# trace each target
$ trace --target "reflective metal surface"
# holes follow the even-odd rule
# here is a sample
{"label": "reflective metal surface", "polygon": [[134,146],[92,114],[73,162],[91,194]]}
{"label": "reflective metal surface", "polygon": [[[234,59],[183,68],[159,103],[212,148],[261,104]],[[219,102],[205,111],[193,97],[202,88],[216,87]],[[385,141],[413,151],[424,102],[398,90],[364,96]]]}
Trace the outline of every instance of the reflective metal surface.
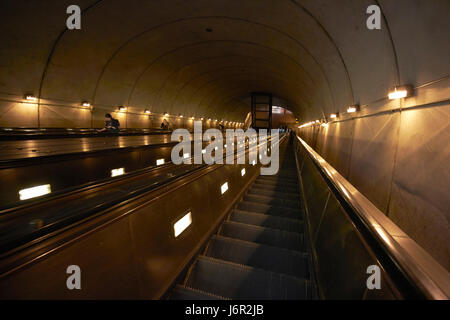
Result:
{"label": "reflective metal surface", "polygon": [[450,296],[450,277],[448,272],[438,263],[422,248],[379,210],[362,194],[344,178],[302,139],[298,137],[299,141],[304,148],[329,181],[339,190],[340,194],[369,229],[379,242],[398,265],[401,270],[406,274],[423,293],[427,298],[434,299],[448,299]]}

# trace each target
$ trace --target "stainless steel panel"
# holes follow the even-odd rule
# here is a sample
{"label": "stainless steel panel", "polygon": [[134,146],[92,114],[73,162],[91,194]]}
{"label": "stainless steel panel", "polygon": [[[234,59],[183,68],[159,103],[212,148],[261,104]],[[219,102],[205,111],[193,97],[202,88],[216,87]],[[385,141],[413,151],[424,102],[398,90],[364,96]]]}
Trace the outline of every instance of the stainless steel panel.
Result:
{"label": "stainless steel panel", "polygon": [[448,195],[450,187],[450,104],[441,107],[402,111],[399,145],[397,155],[390,206],[388,216],[425,249],[448,270],[450,270],[450,230],[449,226],[450,216],[450,199]]}
{"label": "stainless steel panel", "polygon": [[362,118],[356,120],[351,162],[350,171],[348,180],[380,210],[386,213],[388,204],[394,164],[394,160],[398,135],[398,129],[400,118],[399,113],[390,115],[384,115],[368,118]]}
{"label": "stainless steel panel", "polygon": [[[127,219],[122,219],[94,233],[89,234],[82,238],[76,239],[72,244],[50,253],[45,257],[21,270],[5,277],[0,278],[0,298],[5,299],[131,299],[139,297],[138,280],[136,272],[135,260],[129,226]],[[78,265],[81,269],[81,290],[69,290],[66,285],[66,281],[69,276],[66,272],[69,265]]]}

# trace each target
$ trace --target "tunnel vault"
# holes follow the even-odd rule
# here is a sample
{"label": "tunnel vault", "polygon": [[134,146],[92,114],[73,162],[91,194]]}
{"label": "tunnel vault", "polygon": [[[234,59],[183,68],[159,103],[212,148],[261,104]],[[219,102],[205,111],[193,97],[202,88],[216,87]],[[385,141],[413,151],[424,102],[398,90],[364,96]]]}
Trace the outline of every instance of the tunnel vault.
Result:
{"label": "tunnel vault", "polygon": [[[242,126],[251,106],[248,100],[251,92],[269,92],[282,99],[301,124],[313,121],[323,124],[299,129],[299,134],[385,213],[448,268],[448,180],[450,97],[450,44],[447,38],[450,30],[450,3],[446,0],[401,1],[377,0],[382,16],[381,29],[367,29],[367,9],[374,1],[290,0],[279,1],[265,0],[223,1],[199,0],[192,1],[178,0],[154,1],[132,0],[78,0],[81,11],[81,29],[68,30],[66,26],[68,0],[50,2],[2,0],[0,25],[0,127],[102,127],[105,112],[112,113],[127,128],[157,128],[166,114],[175,127],[191,125],[187,119],[206,121],[211,128],[223,120],[235,127]],[[415,94],[405,99],[388,100],[388,91],[399,85],[411,85]],[[358,105],[358,113],[347,113],[347,107]],[[330,114],[340,114],[331,122]],[[83,102],[89,103],[90,108],[82,108]],[[117,106],[125,106],[122,113]]]}

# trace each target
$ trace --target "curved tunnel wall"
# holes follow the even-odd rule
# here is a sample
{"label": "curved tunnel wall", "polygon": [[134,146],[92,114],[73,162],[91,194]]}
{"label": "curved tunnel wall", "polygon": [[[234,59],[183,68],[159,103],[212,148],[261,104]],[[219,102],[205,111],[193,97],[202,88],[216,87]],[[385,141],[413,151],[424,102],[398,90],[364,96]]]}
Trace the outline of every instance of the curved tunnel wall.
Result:
{"label": "curved tunnel wall", "polygon": [[[83,9],[81,30],[66,30],[66,8],[73,2],[64,0],[51,2],[3,0],[0,23],[0,126],[51,127],[99,127],[103,125],[103,115],[121,105],[128,106],[127,113],[117,114],[124,127],[153,127],[159,125],[162,113],[243,122],[250,108],[246,101],[251,91],[268,91],[283,99],[301,123],[323,118],[333,112],[341,112],[340,120],[326,128],[304,128],[301,133],[321,154],[382,210],[448,268],[449,170],[450,62],[449,23],[450,3],[446,0],[380,0],[376,1],[354,0],[246,0],[242,1],[180,0],[154,1],[132,0],[80,0],[76,3]],[[414,98],[391,101],[386,99],[388,89],[400,84],[412,84],[416,89]],[[366,29],[366,8],[377,3],[383,11],[382,30]],[[361,104],[361,111],[355,116],[345,115],[347,105]],[[25,93],[32,93],[39,98],[35,104],[23,100]],[[94,106],[93,111],[79,109],[81,101],[90,101]],[[156,115],[151,119],[142,113],[148,108]],[[186,120],[175,120],[179,126],[187,125]]]}

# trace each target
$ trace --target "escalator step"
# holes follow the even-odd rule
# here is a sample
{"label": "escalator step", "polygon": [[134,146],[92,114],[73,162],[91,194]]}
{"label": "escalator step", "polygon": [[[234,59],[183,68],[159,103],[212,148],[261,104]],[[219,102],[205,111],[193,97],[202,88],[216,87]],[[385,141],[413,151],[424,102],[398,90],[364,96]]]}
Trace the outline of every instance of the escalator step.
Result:
{"label": "escalator step", "polygon": [[252,189],[256,188],[257,189],[272,191],[279,192],[283,192],[292,193],[296,194],[299,193],[299,189],[297,188],[293,188],[282,186],[269,185],[265,184],[257,183],[259,184],[255,183],[252,185]]}
{"label": "escalator step", "polygon": [[275,187],[282,187],[280,188],[295,190],[294,192],[296,192],[298,189],[298,185],[286,184],[287,183],[278,182],[274,182],[262,180],[256,180],[253,185],[259,186],[259,185]]}
{"label": "escalator step", "polygon": [[248,194],[244,196],[244,200],[246,201],[253,202],[270,205],[273,206],[279,206],[297,209],[301,206],[300,205],[299,201],[295,201],[284,199],[279,199],[274,197],[270,197],[261,195]]}
{"label": "escalator step", "polygon": [[297,183],[293,183],[280,180],[270,180],[257,178],[255,181],[255,184],[260,184],[276,186],[280,186],[292,188],[298,189],[298,185]]}
{"label": "escalator step", "polygon": [[307,279],[309,278],[308,261],[306,253],[302,253],[295,251],[245,241],[221,236],[214,236],[209,244],[206,255],[211,257],[236,263],[250,266],[270,271]]}
{"label": "escalator step", "polygon": [[292,177],[286,178],[288,177],[281,177],[277,175],[269,176],[271,175],[261,175],[257,178],[261,180],[274,181],[278,182],[278,181],[296,184],[298,184],[297,175],[295,175]]}
{"label": "escalator step", "polygon": [[231,213],[230,220],[233,221],[248,224],[264,227],[281,230],[292,232],[302,232],[304,227],[303,222],[300,220],[268,215],[240,210],[236,209]]}
{"label": "escalator step", "polygon": [[251,188],[248,193],[249,194],[261,195],[283,199],[291,200],[295,201],[299,201],[300,197],[299,194],[283,192],[281,192],[266,190],[259,188]]}
{"label": "escalator step", "polygon": [[195,289],[179,285],[177,285],[173,290],[170,297],[171,300],[224,300],[225,298]]}
{"label": "escalator step", "polygon": [[299,251],[304,251],[304,241],[303,234],[273,229],[251,225],[230,221],[225,221],[222,226],[220,233],[220,235],[241,240],[253,242]]}
{"label": "escalator step", "polygon": [[274,206],[258,203],[246,201],[241,201],[238,205],[238,209],[242,210],[247,211],[272,215],[287,217],[297,219],[301,219],[301,213],[300,208],[296,209],[279,206]]}
{"label": "escalator step", "polygon": [[190,274],[187,282],[187,286],[217,295],[234,299],[308,299],[311,295],[310,284],[308,280],[262,270],[204,256],[200,256],[197,260]]}

